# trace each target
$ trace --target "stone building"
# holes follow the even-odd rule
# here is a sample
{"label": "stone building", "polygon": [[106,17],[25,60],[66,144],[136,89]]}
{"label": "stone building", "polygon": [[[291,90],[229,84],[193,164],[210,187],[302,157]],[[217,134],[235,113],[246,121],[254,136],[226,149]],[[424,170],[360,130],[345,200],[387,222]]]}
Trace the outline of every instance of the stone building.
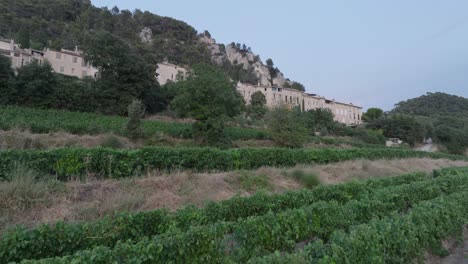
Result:
{"label": "stone building", "polygon": [[170,81],[174,82],[178,80],[178,78],[184,78],[187,76],[188,70],[187,68],[173,64],[167,62],[157,63],[157,68],[156,72],[157,76],[157,79],[160,85],[163,85]]}
{"label": "stone building", "polygon": [[0,40],[0,54],[9,57],[11,61],[12,68],[16,70],[34,61],[38,61],[38,63],[42,65],[45,61],[49,63],[54,71],[58,73],[70,76],[74,76],[79,78],[90,77],[95,78],[99,70],[86,62],[82,52],[75,48],[75,50],[71,50],[61,49],[59,52],[51,49],[46,49],[42,51],[31,49],[22,49],[12,40]]}
{"label": "stone building", "polygon": [[319,108],[323,108],[330,109],[334,116],[335,121],[349,125],[362,124],[362,107],[356,106],[352,104],[337,102],[334,100],[330,100],[314,94],[306,93],[298,90],[282,87],[254,85],[242,83],[237,83],[237,91],[242,95],[247,104],[249,104],[251,99],[252,94],[258,91],[264,94],[266,99],[266,105],[269,107],[273,107],[279,104],[285,104],[291,107],[299,106],[302,111],[306,111]]}

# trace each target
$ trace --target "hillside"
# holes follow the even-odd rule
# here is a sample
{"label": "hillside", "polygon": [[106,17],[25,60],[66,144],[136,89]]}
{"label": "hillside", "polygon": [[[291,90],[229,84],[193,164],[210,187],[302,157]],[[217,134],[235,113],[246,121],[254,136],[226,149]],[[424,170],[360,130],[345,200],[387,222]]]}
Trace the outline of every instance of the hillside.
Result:
{"label": "hillside", "polygon": [[134,52],[147,61],[154,64],[160,61],[168,61],[175,64],[186,65],[190,66],[202,62],[215,64],[222,69],[235,81],[240,81],[253,84],[272,84],[293,86],[294,82],[287,82],[282,73],[274,66],[272,61],[266,65],[261,61],[259,56],[253,53],[250,48],[240,44],[232,43],[228,45],[219,44],[212,38],[208,31],[200,34],[191,26],[184,22],[172,18],[159,16],[150,12],[137,9],[133,11],[121,10],[117,7],[111,9],[94,7],[89,0],[3,0],[0,6],[0,36],[6,38],[14,38],[25,47],[40,49],[47,47],[54,49],[66,48],[71,50],[76,46],[82,46],[84,37],[90,32],[103,31],[107,32],[129,44]]}
{"label": "hillside", "polygon": [[441,116],[447,116],[464,117],[468,118],[468,99],[463,97],[448,94],[439,92],[434,93],[428,93],[419,97],[400,102],[399,102],[391,112],[394,113],[406,114],[424,116],[428,117]]}

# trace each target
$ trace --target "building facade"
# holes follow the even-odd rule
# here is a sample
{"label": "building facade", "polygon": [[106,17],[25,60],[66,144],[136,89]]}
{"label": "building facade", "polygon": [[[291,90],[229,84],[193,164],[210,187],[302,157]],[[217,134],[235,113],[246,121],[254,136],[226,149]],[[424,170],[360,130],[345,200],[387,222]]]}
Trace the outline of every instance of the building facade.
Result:
{"label": "building facade", "polygon": [[187,68],[183,67],[173,64],[165,62],[162,62],[157,64],[156,75],[157,75],[157,79],[160,85],[164,85],[169,82],[174,82],[178,80],[178,78],[184,78],[187,76],[188,70]]}
{"label": "building facade", "polygon": [[249,104],[251,99],[252,94],[258,91],[265,95],[267,107],[273,107],[280,104],[285,104],[291,107],[299,107],[302,111],[306,111],[321,108],[329,109],[334,115],[335,121],[348,125],[356,125],[362,123],[362,107],[357,106],[350,104],[338,102],[313,94],[307,93],[293,89],[281,87],[252,85],[238,82],[237,87],[238,92],[242,95],[246,103]]}
{"label": "building facade", "polygon": [[61,49],[59,52],[51,49],[46,49],[42,51],[31,49],[22,49],[12,40],[0,40],[0,54],[9,57],[11,61],[12,68],[16,70],[36,60],[41,65],[46,62],[50,64],[54,72],[70,76],[81,78],[89,77],[93,78],[97,77],[98,69],[87,63],[82,52],[76,48],[72,50]]}

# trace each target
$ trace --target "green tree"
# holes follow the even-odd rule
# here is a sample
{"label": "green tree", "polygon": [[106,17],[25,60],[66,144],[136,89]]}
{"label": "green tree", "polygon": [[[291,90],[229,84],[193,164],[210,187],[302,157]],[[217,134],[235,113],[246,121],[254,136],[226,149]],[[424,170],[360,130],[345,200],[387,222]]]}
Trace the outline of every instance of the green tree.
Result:
{"label": "green tree", "polygon": [[201,64],[193,66],[193,71],[185,80],[175,83],[171,86],[176,95],[170,104],[179,116],[189,116],[197,120],[193,125],[193,135],[195,139],[202,143],[218,146],[223,146],[229,143],[224,133],[226,120],[239,114],[243,103],[241,96],[236,90],[235,86],[228,78],[225,74],[213,66],[206,64]]}
{"label": "green tree", "polygon": [[49,108],[56,104],[56,92],[58,85],[57,76],[52,71],[52,67],[47,63],[40,65],[36,60],[34,62],[22,67],[19,71],[16,79],[14,93],[12,94],[11,101],[24,106]]}
{"label": "green tree", "polygon": [[30,48],[30,36],[29,27],[27,26],[23,26],[20,30],[18,34],[18,42],[21,48],[26,49]]}
{"label": "green tree", "polygon": [[303,113],[303,119],[306,126],[311,133],[318,132],[325,132],[323,131],[331,132],[335,126],[334,116],[330,109],[318,108],[319,109],[314,109]]}
{"label": "green tree", "polygon": [[274,65],[273,60],[270,58],[266,60],[266,65],[270,75],[270,81],[271,85],[275,85],[274,84],[273,80],[277,77],[277,75],[279,72],[278,68],[275,68]]}
{"label": "green tree", "polygon": [[127,106],[135,99],[143,99],[144,95],[148,95],[156,83],[154,76],[154,68],[145,62],[125,42],[104,31],[100,31],[86,36],[83,47],[86,53],[86,59],[99,69],[99,77],[95,84],[101,91],[99,100],[102,104],[100,111],[107,114],[125,114]]}
{"label": "green tree", "polygon": [[267,122],[269,130],[273,140],[278,146],[295,148],[302,147],[306,143],[309,138],[308,134],[308,130],[305,125],[303,120],[297,112],[289,109],[284,105],[278,105],[271,110],[267,114]]}
{"label": "green tree", "polygon": [[370,108],[362,115],[362,119],[367,122],[371,122],[382,117],[383,117],[384,113],[385,112],[381,109],[377,108]]}
{"label": "green tree", "polygon": [[256,119],[260,119],[264,117],[265,113],[267,112],[266,103],[266,99],[265,95],[261,92],[260,91],[256,91],[251,95],[251,99],[250,104],[247,108],[247,111],[250,116]]}
{"label": "green tree", "polygon": [[12,71],[10,59],[4,56],[0,56],[0,94],[3,96],[0,96],[0,104],[7,104],[9,101],[13,91],[12,90],[12,83],[14,76],[13,69]]}
{"label": "green tree", "polygon": [[126,125],[125,130],[125,134],[129,137],[133,139],[139,138],[143,135],[143,131],[141,125],[141,119],[144,115],[145,109],[143,104],[141,101],[134,99],[132,103],[128,106],[128,115],[129,119]]}
{"label": "green tree", "polygon": [[372,122],[366,124],[366,127],[370,129],[379,130],[383,131],[383,134],[388,138],[399,138],[412,146],[419,142],[422,142],[426,134],[425,127],[422,123],[412,116],[404,115],[391,115],[391,116],[384,118],[377,119]]}

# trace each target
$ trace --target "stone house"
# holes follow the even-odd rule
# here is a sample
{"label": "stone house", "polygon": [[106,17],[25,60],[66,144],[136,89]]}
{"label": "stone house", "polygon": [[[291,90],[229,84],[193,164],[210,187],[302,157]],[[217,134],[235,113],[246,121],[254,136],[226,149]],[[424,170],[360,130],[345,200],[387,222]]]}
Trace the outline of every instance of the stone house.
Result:
{"label": "stone house", "polygon": [[173,64],[167,62],[157,63],[156,76],[157,74],[157,79],[160,85],[163,85],[169,82],[174,82],[178,80],[178,78],[182,78],[186,77],[188,73],[188,69],[184,67]]}
{"label": "stone house", "polygon": [[9,57],[11,61],[12,68],[16,70],[34,61],[38,61],[38,63],[42,65],[45,61],[49,63],[54,71],[58,73],[79,78],[90,77],[95,78],[98,73],[98,69],[86,62],[82,52],[76,48],[72,50],[61,49],[59,52],[51,49],[46,49],[42,51],[31,49],[22,49],[12,40],[0,40],[0,54]]}
{"label": "stone house", "polygon": [[356,106],[352,104],[337,102],[334,100],[330,100],[320,96],[288,88],[273,86],[254,85],[243,83],[237,83],[237,91],[242,95],[246,103],[249,104],[251,99],[252,94],[258,91],[265,95],[267,107],[273,107],[281,103],[293,107],[298,106],[302,111],[306,111],[319,108],[324,108],[329,109],[334,115],[335,121],[349,125],[356,125],[362,123],[362,107]]}

